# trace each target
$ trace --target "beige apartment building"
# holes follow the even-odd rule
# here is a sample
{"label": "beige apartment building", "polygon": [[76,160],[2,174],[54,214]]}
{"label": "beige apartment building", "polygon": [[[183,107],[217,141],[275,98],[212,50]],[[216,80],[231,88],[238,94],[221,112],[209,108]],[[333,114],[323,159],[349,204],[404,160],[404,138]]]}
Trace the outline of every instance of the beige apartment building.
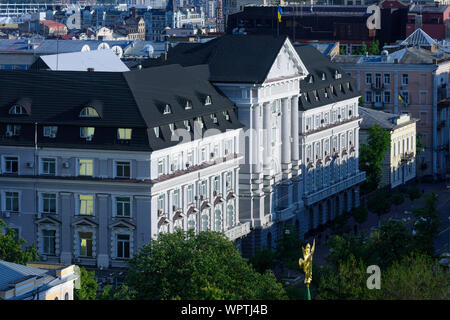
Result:
{"label": "beige apartment building", "polygon": [[450,76],[450,55],[439,48],[438,44],[419,28],[418,29],[397,47],[390,46],[390,53],[384,49],[379,56],[357,55],[343,55],[335,56],[333,61],[338,63],[346,73],[354,77],[363,98],[363,106],[392,113],[397,115],[408,114],[412,118],[417,119],[417,133],[423,133],[422,141],[425,149],[418,156],[417,163],[417,176],[433,175],[435,179],[445,178],[449,159],[449,131],[450,115],[448,106],[438,102],[450,96],[449,86]]}
{"label": "beige apartment building", "polygon": [[390,150],[386,153],[383,165],[382,178],[380,182],[380,187],[388,185],[393,188],[406,183],[416,177],[416,125],[417,119],[411,119],[410,114],[392,115],[394,114],[367,108],[359,107],[359,114],[363,119],[360,125],[360,129],[359,133],[360,139],[360,144],[366,144],[368,137],[368,130],[376,124],[389,132],[390,136]]}

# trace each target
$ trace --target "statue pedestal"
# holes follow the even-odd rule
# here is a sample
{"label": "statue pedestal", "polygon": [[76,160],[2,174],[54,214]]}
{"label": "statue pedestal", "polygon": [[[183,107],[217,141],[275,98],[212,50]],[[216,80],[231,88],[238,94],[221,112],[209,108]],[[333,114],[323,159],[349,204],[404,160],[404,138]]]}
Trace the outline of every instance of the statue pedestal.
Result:
{"label": "statue pedestal", "polygon": [[305,296],[305,300],[311,300],[311,296],[309,286],[309,284],[307,284],[306,287]]}

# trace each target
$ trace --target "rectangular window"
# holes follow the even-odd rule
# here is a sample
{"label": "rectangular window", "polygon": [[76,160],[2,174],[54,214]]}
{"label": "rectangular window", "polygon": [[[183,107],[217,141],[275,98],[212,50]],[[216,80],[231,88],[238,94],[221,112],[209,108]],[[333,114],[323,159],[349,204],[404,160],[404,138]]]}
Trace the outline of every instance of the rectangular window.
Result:
{"label": "rectangular window", "polygon": [[41,212],[46,213],[56,213],[56,194],[52,193],[42,193],[41,198],[42,199]]}
{"label": "rectangular window", "polygon": [[42,231],[43,245],[43,254],[51,255],[55,255],[56,234],[56,230],[44,230]]}
{"label": "rectangular window", "polygon": [[80,137],[83,138],[92,139],[93,135],[94,137],[95,127],[81,127],[80,130]]}
{"label": "rectangular window", "polygon": [[92,257],[93,255],[93,236],[92,232],[79,232],[80,248],[80,256],[85,257]]}
{"label": "rectangular window", "polygon": [[180,197],[180,193],[178,189],[176,190],[174,190],[173,195],[173,206],[176,208],[174,209],[179,209],[181,206]]}
{"label": "rectangular window", "polygon": [[188,185],[187,190],[187,202],[189,203],[193,203],[194,201],[194,185],[190,184],[192,185]]}
{"label": "rectangular window", "polygon": [[128,128],[118,128],[117,131],[118,139],[121,140],[130,140],[131,138],[132,133],[132,129]]}
{"label": "rectangular window", "polygon": [[55,138],[57,133],[58,127],[56,126],[44,126],[43,129],[43,136],[46,137]]}
{"label": "rectangular window", "polygon": [[381,76],[381,74],[380,73],[376,73],[375,76],[375,87],[377,88],[381,88],[382,81]]}
{"label": "rectangular window", "polygon": [[202,182],[201,180],[200,187],[200,195],[204,197],[208,196],[207,195],[207,182],[208,181],[204,180]]}
{"label": "rectangular window", "polygon": [[227,189],[233,188],[232,187],[232,172],[227,172],[226,177],[226,185]]}
{"label": "rectangular window", "polygon": [[5,192],[5,211],[15,212],[19,212],[19,193],[17,192]]}
{"label": "rectangular window", "polygon": [[194,153],[191,149],[189,152],[188,150],[187,157],[187,162],[188,162],[190,166],[194,165]]}
{"label": "rectangular window", "polygon": [[52,175],[56,175],[56,159],[52,158],[43,158],[41,161],[41,174]]}
{"label": "rectangular window", "polygon": [[207,161],[207,157],[206,148],[202,148],[201,151],[201,162],[203,162]]}
{"label": "rectangular window", "polygon": [[165,210],[165,196],[166,195],[162,194],[158,196],[158,210],[161,210],[163,213]]}
{"label": "rectangular window", "polygon": [[383,95],[384,103],[386,103],[390,104],[391,102],[391,96],[390,91],[385,91]]}
{"label": "rectangular window", "polygon": [[79,214],[82,215],[94,215],[94,199],[93,195],[79,195]]}
{"label": "rectangular window", "polygon": [[409,91],[401,91],[401,93],[400,93],[403,100],[404,105],[405,104],[409,104]]}
{"label": "rectangular window", "polygon": [[220,176],[216,176],[215,178],[214,176],[214,191],[217,191],[215,192],[220,193]]}
{"label": "rectangular window", "polygon": [[131,215],[131,202],[130,197],[116,197],[116,216],[121,217],[130,217]]}
{"label": "rectangular window", "polygon": [[377,103],[381,103],[381,95],[380,93],[376,93],[374,96],[374,102]]}
{"label": "rectangular window", "polygon": [[117,162],[116,163],[116,177],[119,178],[130,178],[131,174],[131,166],[130,162],[123,161],[119,161]]}
{"label": "rectangular window", "polygon": [[372,84],[372,74],[370,73],[366,73],[365,80],[366,84],[368,85]]}
{"label": "rectangular window", "polygon": [[390,75],[389,73],[385,73],[384,76],[384,84],[386,85],[390,85]]}
{"label": "rectangular window", "polygon": [[232,153],[232,144],[233,146],[232,140],[226,140],[224,144],[224,151],[225,155],[229,155],[228,154]]}
{"label": "rectangular window", "polygon": [[408,79],[408,74],[402,74],[402,85],[408,85],[409,77]]}
{"label": "rectangular window", "polygon": [[20,135],[21,127],[21,125],[15,125],[17,124],[11,125],[13,124],[8,124],[6,130],[6,135],[9,136],[16,136]]}
{"label": "rectangular window", "polygon": [[80,159],[79,162],[79,175],[84,176],[93,176],[93,160],[91,159]]}
{"label": "rectangular window", "polygon": [[165,173],[165,159],[162,159],[158,160],[158,175],[161,175]]}
{"label": "rectangular window", "polygon": [[7,173],[18,173],[18,157],[5,157],[4,160],[4,172]]}
{"label": "rectangular window", "polygon": [[117,235],[117,258],[130,258],[130,236],[128,235]]}
{"label": "rectangular window", "polygon": [[365,102],[367,103],[371,103],[372,101],[372,92],[370,91],[366,91],[365,94]]}

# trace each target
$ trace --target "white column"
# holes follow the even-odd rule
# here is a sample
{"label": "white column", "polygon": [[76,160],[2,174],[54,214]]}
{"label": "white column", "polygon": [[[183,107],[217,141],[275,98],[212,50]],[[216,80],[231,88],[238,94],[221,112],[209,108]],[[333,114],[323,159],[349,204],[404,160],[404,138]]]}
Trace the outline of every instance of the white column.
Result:
{"label": "white column", "polygon": [[298,103],[298,96],[293,96],[291,100],[291,135],[292,139],[291,146],[291,160],[294,171],[299,169],[299,146],[300,148],[299,141],[299,124],[300,118],[299,120]]}
{"label": "white column", "polygon": [[258,104],[253,107],[252,111],[253,123],[253,127],[254,131],[252,132],[253,136],[253,144],[252,148],[253,156],[251,159],[254,173],[258,173],[261,172],[261,159],[262,157],[260,145],[261,143],[260,138],[260,133],[262,129],[262,106]]}
{"label": "white column", "polygon": [[281,162],[283,167],[283,170],[291,168],[291,144],[290,140],[291,136],[291,117],[290,104],[289,106],[290,101],[286,98],[281,100],[282,104],[282,126],[281,130],[282,148]]}
{"label": "white column", "polygon": [[267,102],[268,103],[264,103],[263,110],[263,119],[264,141],[264,149],[263,166],[265,175],[270,175],[272,158],[272,153],[271,132],[272,128],[271,127],[271,119],[272,115],[271,108],[271,103]]}

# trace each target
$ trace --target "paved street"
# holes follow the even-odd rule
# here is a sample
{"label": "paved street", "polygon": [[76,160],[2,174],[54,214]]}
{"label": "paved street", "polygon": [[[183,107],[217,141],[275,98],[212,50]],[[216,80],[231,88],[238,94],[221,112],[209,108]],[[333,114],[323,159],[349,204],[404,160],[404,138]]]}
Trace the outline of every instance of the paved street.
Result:
{"label": "paved street", "polygon": [[[440,212],[443,227],[435,242],[435,247],[438,254],[449,250],[450,233],[449,231],[450,201],[450,190],[446,189],[445,183],[423,183],[418,185],[420,190],[424,189],[424,193],[433,192],[437,194],[439,198],[437,207]],[[391,218],[404,219],[404,221],[412,224],[413,222],[412,210],[421,207],[426,199],[422,198],[411,201],[405,194],[405,200],[403,204],[397,206],[392,204],[391,211],[387,214],[382,216],[381,219],[387,219]],[[326,263],[325,259],[328,254],[329,248],[325,245],[327,237],[331,234],[330,228],[322,233],[321,240],[316,238],[316,250],[314,256],[314,263],[321,265]],[[367,221],[360,226],[359,232],[364,231],[368,233],[372,228],[377,226],[379,222],[379,218],[376,214],[369,212]],[[357,224],[351,216],[348,223],[352,228],[356,224]],[[312,243],[313,238],[309,238],[305,241]]]}

